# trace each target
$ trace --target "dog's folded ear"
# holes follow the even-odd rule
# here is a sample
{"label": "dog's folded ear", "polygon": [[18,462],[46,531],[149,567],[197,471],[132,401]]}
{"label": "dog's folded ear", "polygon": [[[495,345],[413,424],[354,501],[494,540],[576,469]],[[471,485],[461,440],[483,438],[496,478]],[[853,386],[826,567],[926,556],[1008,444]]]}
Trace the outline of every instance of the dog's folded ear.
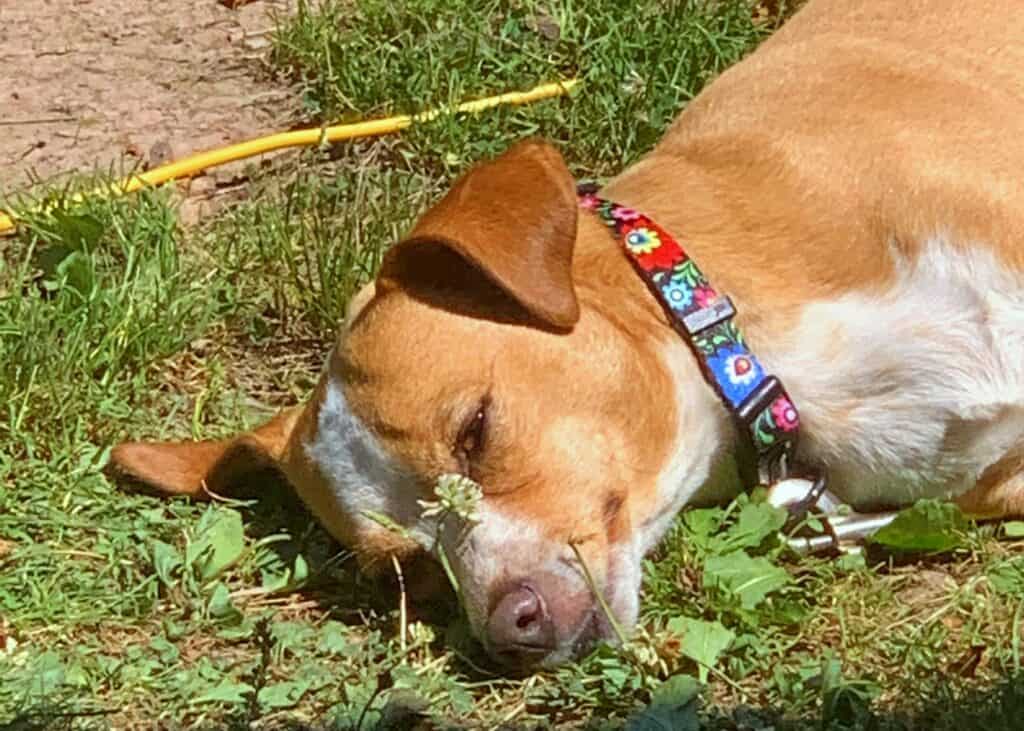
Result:
{"label": "dog's folded ear", "polygon": [[115,479],[146,491],[162,494],[187,496],[202,500],[216,494],[226,493],[248,475],[277,469],[291,433],[301,412],[301,407],[284,411],[256,430],[226,440],[193,442],[126,442],[113,447],[107,469],[108,474]]}
{"label": "dog's folded ear", "polygon": [[382,263],[381,277],[397,276],[407,255],[439,245],[455,253],[474,266],[530,314],[551,327],[569,329],[579,320],[579,308],[571,276],[578,212],[574,180],[556,147],[541,141],[529,140],[517,144],[494,160],[476,166],[455,183],[447,195],[421,218],[408,238],[392,247]]}

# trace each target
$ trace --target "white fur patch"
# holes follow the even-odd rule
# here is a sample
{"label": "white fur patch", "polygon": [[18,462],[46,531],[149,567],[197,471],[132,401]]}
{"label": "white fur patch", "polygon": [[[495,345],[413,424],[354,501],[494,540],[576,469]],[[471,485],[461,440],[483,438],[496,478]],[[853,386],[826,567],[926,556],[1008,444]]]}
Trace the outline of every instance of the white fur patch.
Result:
{"label": "white fur patch", "polygon": [[367,521],[367,511],[385,515],[409,530],[412,536],[425,547],[433,544],[433,535],[420,517],[422,509],[417,502],[418,495],[409,475],[395,459],[385,451],[375,436],[351,410],[341,387],[333,380],[328,383],[319,412],[315,439],[306,445],[306,454],[328,480],[335,501],[347,515],[358,516],[357,520]]}
{"label": "white fur patch", "polygon": [[928,242],[914,262],[897,256],[897,281],[882,295],[857,292],[806,307],[800,325],[786,340],[766,343],[758,348],[767,366],[781,377],[802,413],[804,454],[827,465],[833,490],[852,504],[905,504],[921,497],[948,498],[969,490],[982,472],[1024,441],[1024,277],[1002,265],[993,252],[977,247],[960,251],[938,236]]}
{"label": "white fur patch", "polygon": [[677,431],[673,444],[669,463],[659,476],[657,487],[659,506],[646,521],[635,530],[633,551],[636,576],[628,577],[639,586],[640,563],[644,555],[654,548],[681,509],[690,503],[705,503],[721,501],[735,494],[738,483],[734,462],[731,456],[735,431],[729,420],[728,414],[701,374],[692,351],[679,337],[668,340],[663,353],[663,364],[669,372],[676,388],[675,399],[678,416]]}

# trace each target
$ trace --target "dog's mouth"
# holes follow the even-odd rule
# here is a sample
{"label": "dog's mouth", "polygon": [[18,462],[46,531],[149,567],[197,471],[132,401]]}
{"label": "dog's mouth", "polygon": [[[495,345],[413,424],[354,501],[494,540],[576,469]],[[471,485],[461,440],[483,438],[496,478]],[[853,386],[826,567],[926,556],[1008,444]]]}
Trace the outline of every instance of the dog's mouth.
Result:
{"label": "dog's mouth", "polygon": [[571,656],[575,658],[583,657],[596,647],[600,642],[610,640],[615,637],[611,624],[600,608],[595,607],[584,620],[583,625],[571,645]]}

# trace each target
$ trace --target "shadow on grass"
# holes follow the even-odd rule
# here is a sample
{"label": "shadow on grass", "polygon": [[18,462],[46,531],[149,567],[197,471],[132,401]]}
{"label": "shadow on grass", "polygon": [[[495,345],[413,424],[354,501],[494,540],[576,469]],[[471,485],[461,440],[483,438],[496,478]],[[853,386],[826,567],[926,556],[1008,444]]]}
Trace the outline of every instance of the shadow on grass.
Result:
{"label": "shadow on grass", "polygon": [[[772,707],[762,708],[742,706],[731,709],[688,709],[673,715],[668,724],[655,722],[648,717],[616,722],[593,719],[583,724],[584,729],[607,731],[626,729],[633,731],[812,731],[1020,731],[1024,726],[1024,675],[1018,675],[989,688],[961,692],[943,683],[920,695],[922,700],[915,710],[874,710],[854,696],[834,699],[828,711],[800,718],[787,717],[786,709]],[[424,730],[464,728],[422,717],[413,709],[404,709],[392,703],[385,711],[382,720],[373,727],[374,731]],[[351,731],[349,727],[326,725],[312,727],[295,724],[276,727],[293,731]],[[545,727],[528,723],[498,727],[509,731],[525,731]]]}
{"label": "shadow on grass", "polygon": [[[322,528],[282,475],[272,468],[245,476],[244,487],[232,491],[231,498],[247,503],[237,508],[242,515],[247,535],[258,540],[283,533],[292,536],[292,540],[271,543],[267,546],[278,555],[284,565],[291,566],[300,554],[309,568],[309,578],[302,589],[303,594],[316,601],[335,619],[345,622],[362,622],[367,611],[386,613],[398,606],[401,587],[391,564],[370,573],[360,570],[354,557]],[[410,604],[411,618],[437,625],[446,625],[458,610],[456,597],[441,569],[433,560],[424,557],[410,560],[403,573],[403,584]]]}
{"label": "shadow on grass", "polygon": [[[876,711],[852,699],[833,704],[830,713],[794,719],[786,717],[785,709],[741,706],[731,709],[686,710],[673,716],[676,722],[669,726],[633,721],[613,722],[593,720],[582,725],[584,729],[598,730],[627,729],[631,731],[672,729],[676,731],[883,731],[1019,731],[1024,725],[1024,674],[1004,680],[994,687],[963,692],[942,684],[928,688],[931,692],[916,710]],[[59,708],[40,708],[0,725],[0,731],[61,731],[87,727],[103,726],[103,714],[65,711]],[[480,726],[461,726],[425,716],[417,704],[392,701],[374,723],[365,723],[360,731],[433,731],[484,728]],[[355,731],[351,724],[339,725],[326,721],[312,725],[288,720],[258,721],[256,726],[267,731]],[[257,719],[240,715],[216,724],[197,728],[237,731],[250,730]],[[515,731],[558,727],[554,725],[528,723],[486,727]],[[151,728],[175,728],[175,724],[164,722]]]}
{"label": "shadow on grass", "polygon": [[837,699],[827,712],[814,717],[786,720],[785,709],[775,708],[763,709],[740,707],[729,711],[709,714],[700,728],[708,731],[749,731],[772,728],[778,731],[935,731],[1016,731],[1024,727],[1024,675],[1017,675],[988,688],[966,690],[958,689],[947,683],[928,684],[918,694],[917,707],[911,710],[903,709],[878,711],[853,696]]}

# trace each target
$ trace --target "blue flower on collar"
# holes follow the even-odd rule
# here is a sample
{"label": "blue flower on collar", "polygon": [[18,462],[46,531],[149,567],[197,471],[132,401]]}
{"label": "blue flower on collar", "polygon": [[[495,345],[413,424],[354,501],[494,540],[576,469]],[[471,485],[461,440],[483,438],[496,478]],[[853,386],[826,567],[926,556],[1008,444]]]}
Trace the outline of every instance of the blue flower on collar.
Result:
{"label": "blue flower on collar", "polygon": [[667,283],[662,285],[661,290],[669,304],[673,309],[681,311],[685,310],[691,303],[693,299],[693,291],[689,286],[682,282],[672,280]]}
{"label": "blue flower on collar", "polygon": [[707,363],[725,397],[734,405],[739,405],[764,379],[764,371],[757,359],[744,347],[737,343],[730,343],[723,346],[707,359]]}

